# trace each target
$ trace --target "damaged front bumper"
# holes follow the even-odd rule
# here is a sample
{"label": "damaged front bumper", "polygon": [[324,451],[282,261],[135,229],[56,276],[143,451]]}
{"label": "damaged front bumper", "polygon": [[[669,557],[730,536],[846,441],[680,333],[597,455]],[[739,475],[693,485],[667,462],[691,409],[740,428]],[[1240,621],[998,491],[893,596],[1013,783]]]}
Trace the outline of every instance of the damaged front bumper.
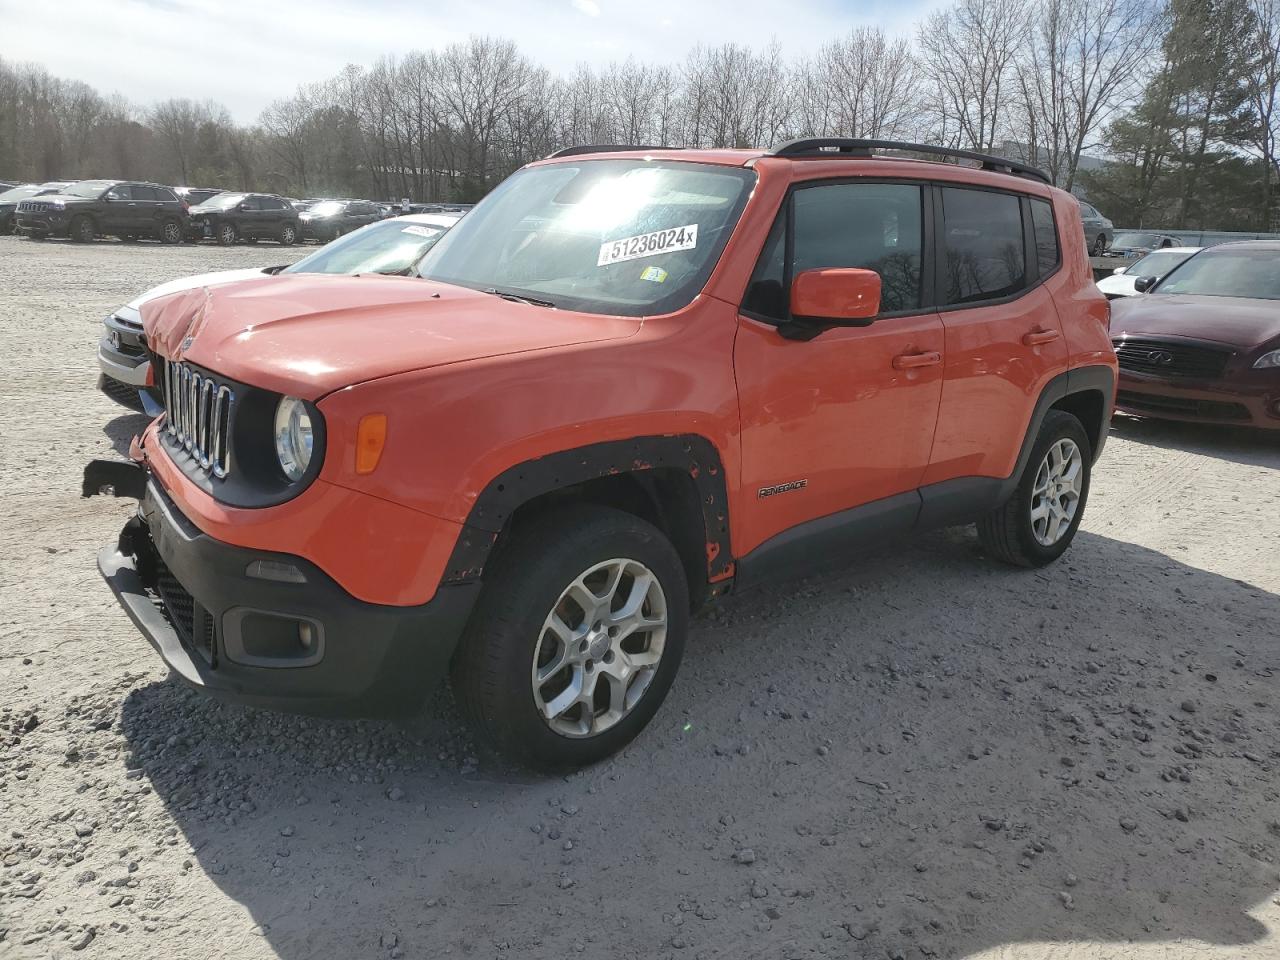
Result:
{"label": "damaged front bumper", "polygon": [[142,464],[95,460],[84,469],[83,495],[104,493],[139,499],[138,514],[127,522],[116,545],[104,547],[98,556],[99,571],[136,626],[180,680],[222,698],[258,706],[310,714],[364,716],[396,714],[415,710],[445,671],[479,593],[479,582],[441,586],[429,603],[408,607],[374,604],[356,599],[312,563],[300,557],[239,547],[207,536],[184,516]]}

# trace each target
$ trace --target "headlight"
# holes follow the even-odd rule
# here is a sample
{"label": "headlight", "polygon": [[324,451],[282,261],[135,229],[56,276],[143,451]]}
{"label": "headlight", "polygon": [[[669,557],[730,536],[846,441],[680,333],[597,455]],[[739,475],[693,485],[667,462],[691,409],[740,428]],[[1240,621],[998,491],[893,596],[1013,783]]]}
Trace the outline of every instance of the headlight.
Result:
{"label": "headlight", "polygon": [[311,461],[313,446],[313,430],[310,415],[302,400],[286,396],[279,401],[275,417],[274,433],[276,453],[282,470],[290,481],[299,481],[306,472]]}
{"label": "headlight", "polygon": [[1280,368],[1280,350],[1273,350],[1259,357],[1253,365],[1254,369],[1269,369]]}

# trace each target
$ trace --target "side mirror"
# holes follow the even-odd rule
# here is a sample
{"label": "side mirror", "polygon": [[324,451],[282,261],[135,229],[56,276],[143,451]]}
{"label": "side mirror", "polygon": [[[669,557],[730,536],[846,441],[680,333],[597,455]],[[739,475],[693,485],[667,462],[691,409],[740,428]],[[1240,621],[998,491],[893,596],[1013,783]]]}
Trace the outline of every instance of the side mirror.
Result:
{"label": "side mirror", "polygon": [[1145,293],[1153,287],[1159,278],[1155,277],[1144,276],[1140,277],[1135,280],[1134,288],[1137,293]]}
{"label": "side mirror", "polygon": [[820,268],[803,271],[793,278],[791,293],[791,312],[795,318],[806,321],[817,321],[829,326],[868,326],[880,312],[881,289],[882,284],[880,275],[872,270],[857,268]]}
{"label": "side mirror", "polygon": [[1120,275],[1125,274],[1127,267],[1118,267],[1113,270],[1113,275]]}

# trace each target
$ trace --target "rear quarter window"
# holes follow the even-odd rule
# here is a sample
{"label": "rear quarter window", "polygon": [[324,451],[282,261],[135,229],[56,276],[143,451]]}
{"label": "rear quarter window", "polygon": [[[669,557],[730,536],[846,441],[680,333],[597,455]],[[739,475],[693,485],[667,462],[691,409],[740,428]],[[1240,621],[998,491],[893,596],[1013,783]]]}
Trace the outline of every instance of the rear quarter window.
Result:
{"label": "rear quarter window", "polygon": [[1045,277],[1052,273],[1059,265],[1061,256],[1055,218],[1052,206],[1049,202],[1036,198],[1031,198],[1030,202],[1038,268],[1040,277]]}

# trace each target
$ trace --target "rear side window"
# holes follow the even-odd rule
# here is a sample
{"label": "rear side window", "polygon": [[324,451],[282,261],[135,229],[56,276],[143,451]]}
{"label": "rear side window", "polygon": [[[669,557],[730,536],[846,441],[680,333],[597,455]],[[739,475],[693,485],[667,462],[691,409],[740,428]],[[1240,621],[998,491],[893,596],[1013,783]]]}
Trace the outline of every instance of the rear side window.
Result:
{"label": "rear side window", "polygon": [[981,190],[948,187],[942,189],[944,222],[943,241],[945,303],[962,304],[1011,296],[1025,288],[1027,279],[1026,260],[1020,202],[1016,196]]}
{"label": "rear side window", "polygon": [[1053,210],[1050,203],[1033,197],[1030,201],[1039,274],[1043,279],[1056,269],[1060,261],[1060,252]]}

